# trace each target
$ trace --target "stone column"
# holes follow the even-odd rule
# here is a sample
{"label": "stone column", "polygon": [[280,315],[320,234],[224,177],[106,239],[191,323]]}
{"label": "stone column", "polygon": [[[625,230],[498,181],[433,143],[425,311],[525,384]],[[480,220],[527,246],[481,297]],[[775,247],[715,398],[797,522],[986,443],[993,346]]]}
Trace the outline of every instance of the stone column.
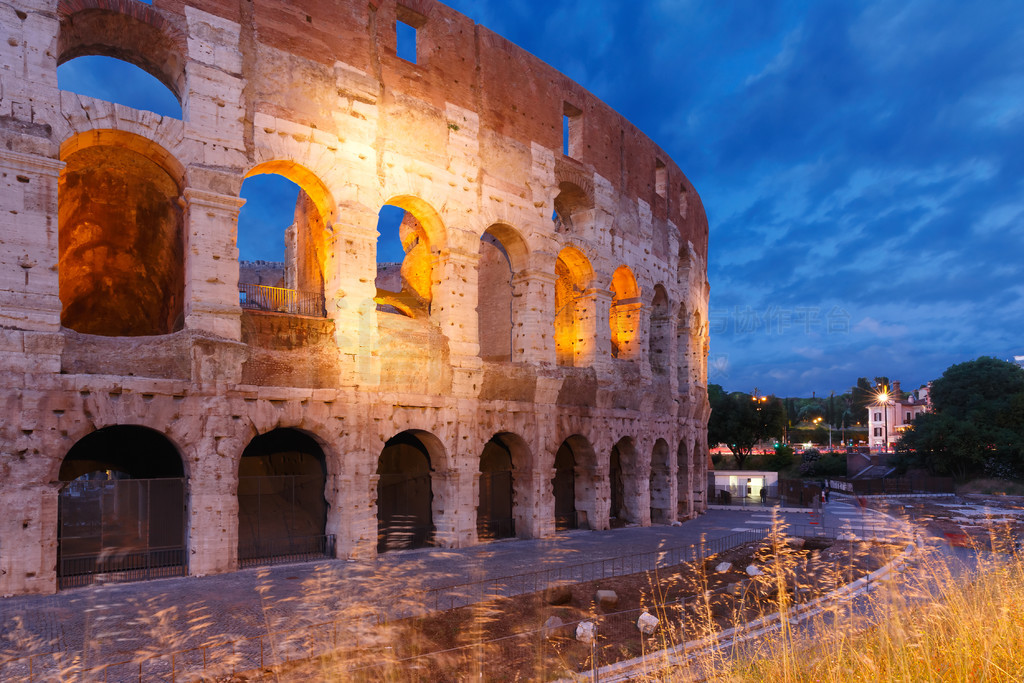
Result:
{"label": "stone column", "polygon": [[[377,215],[365,211],[358,222],[335,222],[333,240],[334,266],[326,277],[325,290],[328,316],[335,321],[335,337],[340,357],[340,374],[342,386],[374,386],[379,384],[380,376],[376,304],[374,300],[376,293],[376,250],[378,235],[376,227]],[[339,215],[352,220],[352,211],[339,209]]]}
{"label": "stone column", "polygon": [[0,149],[0,190],[4,197],[4,209],[0,215],[0,303],[0,327],[56,332],[60,325],[61,303],[59,299],[58,252],[58,208],[57,185],[64,162],[46,157]]}
{"label": "stone column", "polygon": [[431,314],[448,340],[453,377],[452,384],[453,395],[457,397],[475,397],[480,391],[482,362],[479,357],[478,321],[476,312],[479,254],[452,249],[440,256],[433,267],[434,281]]}
{"label": "stone column", "polygon": [[586,290],[576,303],[577,307],[576,318],[577,322],[576,367],[593,367],[600,372],[611,370],[611,338],[609,316],[612,294],[608,289],[591,288]]}
{"label": "stone column", "polygon": [[236,241],[238,212],[245,201],[236,196],[219,194],[191,187],[184,189],[186,241],[185,276],[185,324],[186,328],[237,341],[241,339],[239,295],[237,288],[239,273],[237,245]]}
{"label": "stone column", "polygon": [[554,292],[557,279],[552,268],[550,272],[543,270],[526,270],[516,273],[512,278],[513,304],[515,313],[512,344],[514,361],[532,364],[555,365],[554,324]]}
{"label": "stone column", "polygon": [[212,417],[205,422],[201,433],[192,435],[191,442],[178,438],[183,448],[181,455],[184,460],[193,464],[188,473],[187,491],[188,569],[190,575],[199,576],[229,572],[238,568],[238,535],[237,460],[241,455],[246,440],[234,436],[233,432],[238,428],[230,417]]}

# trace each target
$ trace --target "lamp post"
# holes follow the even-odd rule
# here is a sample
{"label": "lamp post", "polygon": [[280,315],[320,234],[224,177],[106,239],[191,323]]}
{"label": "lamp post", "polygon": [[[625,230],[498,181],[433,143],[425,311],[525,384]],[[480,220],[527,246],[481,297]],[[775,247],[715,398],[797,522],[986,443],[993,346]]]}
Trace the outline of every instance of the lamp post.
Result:
{"label": "lamp post", "polygon": [[878,404],[883,408],[884,424],[884,452],[888,454],[889,443],[888,426],[888,412],[887,407],[889,403],[889,396],[886,385],[883,386],[876,396]]}
{"label": "lamp post", "polygon": [[[752,397],[752,401],[754,401],[756,405],[756,411],[760,414],[762,406],[768,400],[768,396],[758,396],[758,387],[755,387]],[[760,423],[760,416],[758,419],[758,423],[759,433],[762,426]],[[762,443],[762,455],[764,450]]]}

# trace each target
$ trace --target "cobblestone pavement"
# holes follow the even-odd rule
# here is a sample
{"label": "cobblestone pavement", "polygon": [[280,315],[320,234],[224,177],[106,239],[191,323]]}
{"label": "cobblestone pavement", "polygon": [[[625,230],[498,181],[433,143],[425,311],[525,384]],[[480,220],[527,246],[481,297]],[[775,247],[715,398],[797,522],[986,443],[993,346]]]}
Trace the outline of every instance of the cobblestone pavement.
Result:
{"label": "cobblestone pavement", "polygon": [[[246,570],[217,576],[164,579],[138,583],[97,585],[44,596],[0,598],[0,659],[57,651],[80,653],[83,665],[92,666],[189,648],[214,640],[243,638],[346,618],[376,618],[382,608],[393,612],[405,597],[415,603],[431,588],[512,576],[551,567],[577,565],[709,541],[770,524],[770,511],[759,509],[748,511],[713,510],[680,526],[630,527],[608,531],[575,531],[551,539],[502,541],[458,550],[428,549],[383,554],[374,561],[327,560]],[[786,522],[803,525],[812,519],[823,525],[840,526],[848,518],[865,515],[849,505],[832,503],[816,518],[804,513],[783,513]],[[882,515],[869,511],[874,524],[887,524]]]}

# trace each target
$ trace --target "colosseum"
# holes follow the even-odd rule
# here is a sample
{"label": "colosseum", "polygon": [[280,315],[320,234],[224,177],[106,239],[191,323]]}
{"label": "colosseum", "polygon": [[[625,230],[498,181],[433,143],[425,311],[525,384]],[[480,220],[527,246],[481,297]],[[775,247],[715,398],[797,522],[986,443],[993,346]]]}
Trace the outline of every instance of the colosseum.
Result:
{"label": "colosseum", "polygon": [[[0,7],[4,35],[0,93],[2,208],[0,230],[0,595],[46,593],[89,582],[228,572],[247,566],[320,557],[363,558],[425,545],[457,548],[504,538],[542,538],[577,529],[674,523],[706,509],[707,435],[707,218],[692,184],[663,150],[586,89],[501,37],[434,0],[153,0],[15,0]],[[116,57],[154,75],[181,103],[182,118],[163,116],[59,89],[57,65],[88,54]],[[301,187],[281,264],[239,262],[238,237],[242,182],[261,174],[281,175]],[[379,222],[386,210],[397,216],[401,263],[378,263]]]}

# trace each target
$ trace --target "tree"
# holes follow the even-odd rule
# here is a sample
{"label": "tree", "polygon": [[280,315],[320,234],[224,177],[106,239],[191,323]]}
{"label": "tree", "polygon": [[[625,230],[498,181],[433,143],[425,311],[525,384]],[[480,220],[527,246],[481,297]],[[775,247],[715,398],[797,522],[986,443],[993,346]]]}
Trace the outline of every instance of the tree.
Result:
{"label": "tree", "polygon": [[891,384],[887,376],[874,377],[875,383],[874,387],[867,378],[861,377],[857,379],[856,385],[852,388],[850,394],[854,421],[867,424],[869,407],[877,402],[877,394],[884,387],[887,391]]}
{"label": "tree", "polygon": [[779,438],[783,435],[786,423],[786,414],[782,400],[774,397],[759,397],[763,400],[755,401],[751,395],[740,392],[727,393],[718,385],[709,385],[708,393],[712,411],[708,427],[708,442],[713,445],[726,444],[735,456],[737,464],[741,469],[757,443],[770,438]]}
{"label": "tree", "polygon": [[989,467],[994,473],[1019,474],[1024,464],[1024,369],[1014,364],[989,357],[982,357],[975,360],[951,366],[932,385],[930,395],[934,411],[917,416],[910,431],[904,434],[897,447],[903,460],[912,466],[925,467],[934,473],[950,475],[962,479]]}

